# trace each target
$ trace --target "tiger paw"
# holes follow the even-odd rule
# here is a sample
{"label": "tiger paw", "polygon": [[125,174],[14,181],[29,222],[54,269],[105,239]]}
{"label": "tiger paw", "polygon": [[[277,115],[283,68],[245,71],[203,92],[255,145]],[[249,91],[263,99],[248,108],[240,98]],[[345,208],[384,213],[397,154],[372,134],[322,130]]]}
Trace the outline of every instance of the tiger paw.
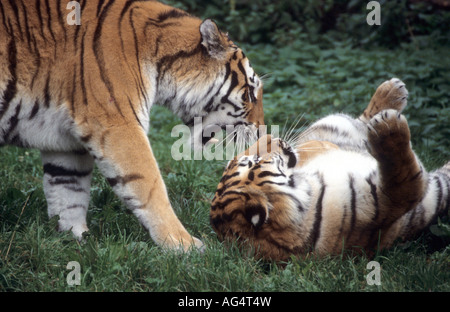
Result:
{"label": "tiger paw", "polygon": [[405,107],[407,103],[408,92],[404,83],[400,79],[396,78],[392,78],[392,79],[384,82],[378,87],[370,102],[368,106],[364,112],[360,117],[360,119],[367,123],[372,119],[375,115],[384,110],[391,109],[401,112]]}
{"label": "tiger paw", "polygon": [[163,243],[163,248],[177,252],[181,252],[181,253],[190,251],[197,250],[201,252],[204,252],[205,248],[205,246],[202,241],[192,236],[188,235],[182,237],[176,238],[173,235],[169,235],[168,239]]}
{"label": "tiger paw", "polygon": [[368,145],[369,151],[377,160],[392,161],[401,157],[404,155],[406,150],[410,150],[410,132],[406,118],[396,110],[392,109],[388,109],[381,112],[374,116],[368,123]]}

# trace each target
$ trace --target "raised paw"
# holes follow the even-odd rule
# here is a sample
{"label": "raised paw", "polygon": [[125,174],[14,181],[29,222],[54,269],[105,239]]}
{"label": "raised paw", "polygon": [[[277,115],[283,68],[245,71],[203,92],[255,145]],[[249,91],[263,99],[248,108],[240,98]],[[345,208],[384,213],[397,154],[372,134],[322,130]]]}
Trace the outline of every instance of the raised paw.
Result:
{"label": "raised paw", "polygon": [[410,132],[406,118],[396,110],[392,109],[388,109],[381,112],[374,116],[368,123],[368,142],[369,152],[378,160],[390,161],[391,162],[402,157],[405,153],[405,152],[410,150]]}
{"label": "raised paw", "polygon": [[396,78],[391,78],[393,79],[384,82],[378,87],[370,102],[368,106],[364,112],[359,118],[365,122],[369,122],[375,115],[384,110],[391,109],[401,112],[405,107],[407,103],[408,92],[404,83],[400,79]]}

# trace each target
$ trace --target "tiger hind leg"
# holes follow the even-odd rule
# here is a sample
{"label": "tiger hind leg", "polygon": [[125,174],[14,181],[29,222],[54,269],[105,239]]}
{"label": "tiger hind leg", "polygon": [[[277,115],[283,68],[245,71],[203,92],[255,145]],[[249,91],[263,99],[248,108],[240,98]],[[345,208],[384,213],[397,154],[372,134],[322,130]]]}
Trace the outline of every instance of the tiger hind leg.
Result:
{"label": "tiger hind leg", "polygon": [[91,179],[94,162],[93,158],[86,151],[74,153],[66,152],[41,152],[42,161],[44,170],[43,185],[48,207],[48,213],[49,217],[59,216],[58,227],[58,231],[71,231],[78,240],[81,240],[83,232],[87,232],[88,228],[86,224],[86,215],[89,204]]}
{"label": "tiger hind leg", "polygon": [[408,92],[404,84],[399,78],[393,78],[384,82],[379,86],[374,94],[371,99],[368,106],[363,113],[359,118],[361,120],[367,124],[375,115],[384,110],[391,109],[398,110],[396,111],[401,112],[405,107],[407,103]]}
{"label": "tiger hind leg", "polygon": [[418,204],[424,196],[427,188],[427,173],[411,148],[410,139],[410,132],[406,118],[397,111],[393,109],[381,111],[370,120],[368,127],[368,148],[373,157],[378,161],[379,179],[378,185],[379,207],[379,213],[376,222],[383,226],[387,226],[396,220]]}

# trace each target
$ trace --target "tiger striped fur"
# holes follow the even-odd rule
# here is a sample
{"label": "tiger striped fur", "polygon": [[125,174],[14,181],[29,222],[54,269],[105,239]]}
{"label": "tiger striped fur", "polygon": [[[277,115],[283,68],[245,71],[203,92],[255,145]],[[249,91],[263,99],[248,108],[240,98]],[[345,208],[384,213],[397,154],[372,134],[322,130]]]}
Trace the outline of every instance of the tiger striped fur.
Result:
{"label": "tiger striped fur", "polygon": [[[202,21],[185,12],[154,1],[134,0],[79,0],[81,25],[69,25],[65,19],[70,12],[65,1],[45,0],[0,0],[0,146],[8,144],[41,150],[44,173],[44,188],[50,217],[59,215],[59,230],[71,230],[79,240],[87,229],[86,214],[89,204],[91,176],[95,164],[106,178],[115,192],[148,230],[155,243],[168,248],[187,250],[193,245],[201,248],[202,242],[189,234],[175,215],[148,139],[150,109],[155,103],[167,107],[193,129],[194,117],[203,117],[202,125],[239,125],[252,133],[263,123],[262,96],[262,84],[243,52],[209,19]],[[193,133],[193,139],[202,143],[202,133]]]}
{"label": "tiger striped fur", "polygon": [[318,255],[339,254],[342,250],[357,249],[369,255],[376,250],[390,247],[397,238],[411,239],[450,208],[450,161],[443,167],[431,173],[427,173],[411,148],[409,127],[401,111],[405,106],[408,93],[403,82],[398,79],[391,79],[378,87],[368,107],[360,117],[355,119],[343,114],[331,115],[314,123],[298,137],[296,146],[291,146],[285,141],[268,136],[260,138],[258,144],[230,162],[225,170],[212,202],[210,213],[211,224],[221,240],[233,240],[238,238],[244,244],[254,247],[257,256],[273,260],[285,260],[294,255],[301,255],[311,252]]}

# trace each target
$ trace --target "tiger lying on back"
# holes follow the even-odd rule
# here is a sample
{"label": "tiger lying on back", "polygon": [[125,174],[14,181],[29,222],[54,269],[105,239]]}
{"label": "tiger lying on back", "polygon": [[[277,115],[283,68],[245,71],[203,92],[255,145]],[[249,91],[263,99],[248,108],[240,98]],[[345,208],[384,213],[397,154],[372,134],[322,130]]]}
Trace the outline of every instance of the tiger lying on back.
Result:
{"label": "tiger lying on back", "polygon": [[[114,0],[85,0],[72,2],[80,5],[80,25],[69,25],[67,19],[70,12],[67,1],[0,0],[0,145],[12,144],[23,147],[37,148],[41,151],[44,173],[44,189],[50,217],[59,216],[59,229],[63,231],[71,230],[79,240],[87,229],[86,214],[89,204],[92,171],[95,163],[111,185],[114,191],[149,231],[155,242],[168,248],[188,250],[192,245],[201,248],[203,243],[188,233],[176,216],[170,204],[166,189],[147,137],[151,107],[155,104],[165,105],[187,125],[193,128],[195,117],[201,117],[203,126],[214,124],[219,126],[236,125],[237,131],[255,134],[258,126],[263,123],[262,96],[262,84],[243,52],[209,19],[202,21],[182,11],[154,1]],[[202,129],[196,127],[192,137],[195,142],[204,142]]]}
{"label": "tiger lying on back", "polygon": [[328,116],[311,125],[298,139],[297,146],[292,147],[281,139],[261,138],[259,145],[230,161],[219,184],[212,203],[210,215],[211,224],[222,240],[240,238],[243,243],[253,246],[257,256],[274,260],[285,260],[291,256],[312,252],[319,255],[340,253],[343,249],[362,248],[369,254],[377,248],[387,248],[398,238],[409,239],[430,224],[439,215],[448,211],[450,203],[450,162],[435,172],[427,173],[411,148],[409,127],[404,116],[400,114],[406,104],[407,92],[404,84],[399,79],[392,79],[380,85],[364,113],[357,120],[342,114]]}

